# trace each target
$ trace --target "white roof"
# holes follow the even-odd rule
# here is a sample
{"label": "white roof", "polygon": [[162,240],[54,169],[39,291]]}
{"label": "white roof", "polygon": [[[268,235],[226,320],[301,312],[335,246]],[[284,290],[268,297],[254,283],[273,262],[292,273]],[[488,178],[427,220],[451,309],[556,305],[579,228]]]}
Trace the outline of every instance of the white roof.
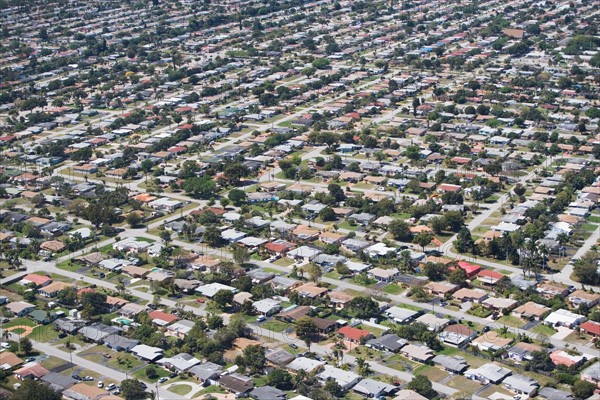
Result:
{"label": "white roof", "polygon": [[230,286],[215,282],[216,283],[212,283],[201,286],[194,290],[198,292],[205,296],[210,298],[214,296],[218,291],[222,290],[226,290],[234,292],[236,292],[236,289]]}
{"label": "white roof", "polygon": [[577,314],[567,310],[561,309],[553,312],[546,317],[545,322],[553,325],[557,323],[564,324],[576,324],[581,321],[585,318],[583,315]]}
{"label": "white roof", "polygon": [[314,360],[309,358],[303,357],[298,357],[289,364],[286,367],[294,371],[303,370],[307,372],[310,372],[321,366],[325,365],[326,363],[322,361]]}
{"label": "white roof", "polygon": [[346,387],[357,381],[361,378],[359,375],[350,371],[346,371],[329,365],[325,365],[324,370],[316,376],[321,380],[325,381],[331,378],[343,387]]}

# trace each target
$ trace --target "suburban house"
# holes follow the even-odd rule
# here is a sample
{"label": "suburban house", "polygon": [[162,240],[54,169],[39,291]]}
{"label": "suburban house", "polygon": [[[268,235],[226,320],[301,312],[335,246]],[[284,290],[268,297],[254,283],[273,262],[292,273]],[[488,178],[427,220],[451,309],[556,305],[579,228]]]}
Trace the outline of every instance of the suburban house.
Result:
{"label": "suburban house", "polygon": [[360,375],[350,371],[346,371],[336,367],[329,365],[325,365],[323,371],[316,375],[321,382],[325,382],[330,379],[334,380],[337,383],[345,390],[347,390],[351,388],[358,383],[361,379]]}
{"label": "suburban house", "polygon": [[502,382],[504,387],[513,392],[517,394],[521,394],[530,397],[534,396],[540,386],[538,382],[531,378],[523,375],[518,374],[514,374],[509,376]]}
{"label": "suburban house", "polygon": [[408,344],[401,349],[400,352],[402,354],[411,360],[412,360],[424,363],[434,358],[435,354],[430,348],[424,345],[420,346],[412,344]]}
{"label": "suburban house", "polygon": [[445,370],[453,374],[460,374],[466,370],[469,366],[463,358],[458,356],[454,357],[443,355],[437,355],[431,360],[436,364],[440,366]]}
{"label": "suburban house", "polygon": [[509,369],[501,367],[495,364],[491,363],[487,363],[478,368],[474,369],[470,369],[465,372],[464,376],[469,379],[478,381],[483,384],[490,384],[488,383],[497,384],[501,382],[501,381],[512,373]]}
{"label": "suburban house", "polygon": [[532,352],[543,351],[545,350],[542,347],[537,345],[523,342],[519,342],[507,350],[506,356],[512,360],[516,363],[519,363],[533,359]]}
{"label": "suburban house", "polygon": [[343,335],[346,339],[352,342],[359,342],[370,339],[373,335],[368,331],[350,326],[344,326],[337,331]]}
{"label": "suburban house", "polygon": [[525,320],[540,320],[545,314],[551,310],[550,308],[536,303],[532,301],[530,301],[516,308],[512,311],[512,315],[521,318]]}
{"label": "suburban house", "polygon": [[451,325],[445,328],[446,329],[437,336],[444,343],[453,346],[458,347],[462,346],[472,340],[476,336],[476,332],[464,325],[460,324],[454,324],[456,325]]}
{"label": "suburban house", "polygon": [[544,320],[545,323],[552,326],[559,326],[574,327],[578,325],[585,320],[585,316],[578,314],[572,312],[564,309],[559,309],[549,314]]}

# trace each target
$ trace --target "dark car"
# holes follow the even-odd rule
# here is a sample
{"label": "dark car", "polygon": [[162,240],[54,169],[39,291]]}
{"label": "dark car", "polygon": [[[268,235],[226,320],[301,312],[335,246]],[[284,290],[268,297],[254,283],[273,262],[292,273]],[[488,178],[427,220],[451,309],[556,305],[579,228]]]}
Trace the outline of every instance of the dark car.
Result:
{"label": "dark car", "polygon": [[294,349],[296,349],[299,347],[294,343],[290,343],[289,346],[290,347]]}

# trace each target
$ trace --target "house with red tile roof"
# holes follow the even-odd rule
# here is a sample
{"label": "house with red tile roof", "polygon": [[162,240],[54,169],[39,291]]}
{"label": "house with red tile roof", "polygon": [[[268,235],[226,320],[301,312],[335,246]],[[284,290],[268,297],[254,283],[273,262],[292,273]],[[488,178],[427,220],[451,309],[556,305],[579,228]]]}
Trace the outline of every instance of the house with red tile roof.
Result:
{"label": "house with red tile roof", "polygon": [[491,270],[482,270],[477,274],[478,278],[482,283],[490,285],[494,285],[500,280],[504,277],[504,275],[498,272]]}
{"label": "house with red tile roof", "polygon": [[478,274],[481,270],[481,266],[472,264],[469,263],[464,261],[461,261],[457,263],[458,267],[464,270],[469,278],[471,278]]}
{"label": "house with red tile roof", "polygon": [[42,287],[47,285],[51,283],[53,280],[49,277],[37,274],[28,274],[22,278],[20,282],[22,285],[26,285],[32,283],[33,283],[38,286]]}
{"label": "house with red tile roof", "polygon": [[596,337],[600,335],[600,323],[591,321],[588,321],[580,325],[581,330],[582,330],[586,333]]}
{"label": "house with red tile roof", "polygon": [[165,326],[170,324],[180,319],[176,316],[159,310],[155,310],[148,313],[149,317],[151,318],[153,323],[160,326]]}
{"label": "house with red tile roof", "polygon": [[373,335],[368,331],[349,326],[345,326],[337,331],[344,336],[348,340],[355,342],[359,342],[363,339],[370,339]]}

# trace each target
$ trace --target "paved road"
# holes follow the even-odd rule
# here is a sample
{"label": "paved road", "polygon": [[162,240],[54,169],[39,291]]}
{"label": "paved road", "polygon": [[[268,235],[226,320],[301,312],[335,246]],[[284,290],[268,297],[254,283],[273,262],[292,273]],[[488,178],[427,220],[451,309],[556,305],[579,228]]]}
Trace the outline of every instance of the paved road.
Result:
{"label": "paved road", "polygon": [[[34,348],[44,354],[58,358],[68,362],[71,362],[77,366],[96,372],[107,378],[120,382],[128,378],[126,374],[111,368],[90,361],[78,356],[78,355],[61,350],[47,343],[31,340]],[[185,398],[170,392],[162,388],[158,387],[158,394],[160,399],[167,400],[176,400],[185,399]],[[157,386],[147,382],[149,390],[156,392]]]}

